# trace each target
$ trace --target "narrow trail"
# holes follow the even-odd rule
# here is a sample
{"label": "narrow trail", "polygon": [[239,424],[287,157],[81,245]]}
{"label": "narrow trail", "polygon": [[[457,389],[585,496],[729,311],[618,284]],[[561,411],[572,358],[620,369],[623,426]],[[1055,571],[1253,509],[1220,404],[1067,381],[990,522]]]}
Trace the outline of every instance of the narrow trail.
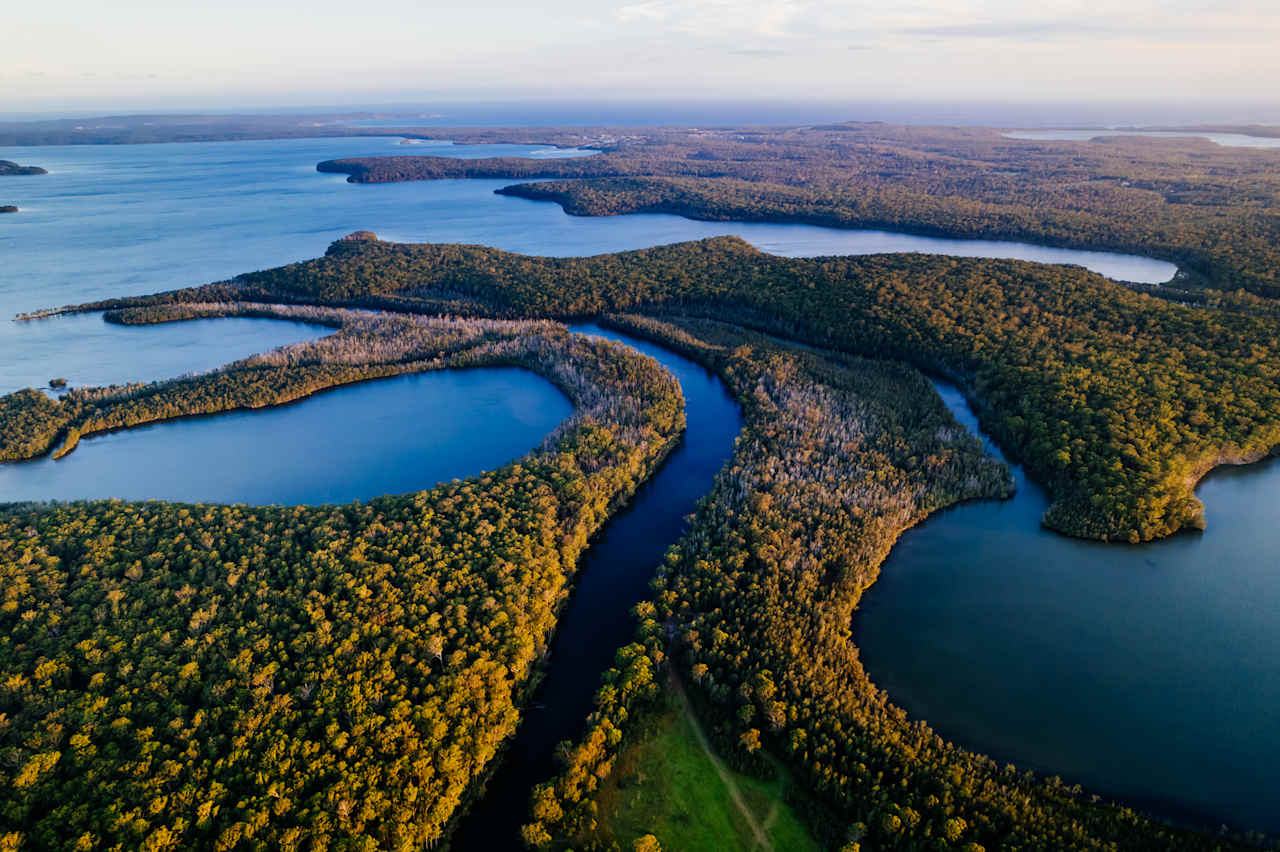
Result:
{"label": "narrow trail", "polygon": [[767,832],[771,831],[777,820],[780,813],[780,804],[776,800],[772,805],[763,824],[763,828]]}
{"label": "narrow trail", "polygon": [[[699,721],[696,716],[681,682],[673,673],[670,679],[671,684],[679,697],[682,707],[692,726],[700,746],[712,764],[727,790],[732,801],[748,824],[756,841],[756,846],[768,852],[774,852],[774,848],[767,833],[749,809],[736,782],[712,749]],[[777,813],[770,813],[771,821]]]}

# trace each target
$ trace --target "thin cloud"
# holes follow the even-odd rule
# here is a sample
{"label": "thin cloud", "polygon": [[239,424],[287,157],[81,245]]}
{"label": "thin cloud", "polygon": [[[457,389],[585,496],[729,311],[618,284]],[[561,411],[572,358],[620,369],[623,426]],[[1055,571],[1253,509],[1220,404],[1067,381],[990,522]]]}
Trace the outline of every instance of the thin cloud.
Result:
{"label": "thin cloud", "polygon": [[615,14],[618,23],[629,25],[655,25],[666,31],[706,39],[720,39],[744,34],[756,38],[783,39],[793,37],[792,24],[805,10],[805,5],[797,0],[643,0],[620,7]]}
{"label": "thin cloud", "polygon": [[1055,21],[1049,22],[1002,22],[991,22],[914,26],[897,28],[894,33],[898,35],[943,39],[997,39],[1054,41],[1115,35],[1120,31],[1114,28],[1083,23]]}

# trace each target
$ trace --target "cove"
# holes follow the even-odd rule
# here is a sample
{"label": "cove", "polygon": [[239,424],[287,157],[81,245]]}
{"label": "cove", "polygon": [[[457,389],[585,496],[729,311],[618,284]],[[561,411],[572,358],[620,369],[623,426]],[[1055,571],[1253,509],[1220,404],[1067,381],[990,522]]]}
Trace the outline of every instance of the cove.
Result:
{"label": "cove", "polygon": [[572,412],[571,404],[555,386],[534,373],[513,367],[435,371],[340,387],[283,407],[180,419],[87,438],[67,457],[0,465],[0,502],[99,498],[259,504],[314,504],[339,503],[425,489],[445,480],[474,475],[525,454]]}
{"label": "cove", "polygon": [[[1200,827],[1280,832],[1280,742],[1275,726],[1280,691],[1280,464],[1275,459],[1244,468],[1218,468],[1202,481],[1197,493],[1206,505],[1208,529],[1136,547],[1068,539],[1038,525],[1047,502],[1044,492],[1015,465],[1018,493],[1010,501],[973,503],[942,511],[902,536],[864,597],[853,627],[867,673],[894,702],[953,742],[1023,769],[1036,769],[1172,820]],[[961,422],[976,432],[978,423],[957,388],[937,383],[943,399]]]}
{"label": "cove", "polygon": [[593,325],[577,325],[572,330],[622,342],[658,360],[680,382],[686,401],[687,431],[681,443],[657,473],[637,491],[630,505],[610,520],[582,558],[573,594],[562,614],[550,650],[550,666],[482,798],[463,817],[450,841],[450,848],[465,852],[523,848],[519,827],[527,821],[532,786],[550,778],[557,769],[553,750],[560,741],[580,737],[603,671],[612,664],[616,651],[633,639],[636,625],[629,610],[650,596],[649,584],[668,548],[677,542],[698,499],[711,490],[715,475],[728,460],[743,423],[738,406],[718,377],[698,364],[647,341]]}

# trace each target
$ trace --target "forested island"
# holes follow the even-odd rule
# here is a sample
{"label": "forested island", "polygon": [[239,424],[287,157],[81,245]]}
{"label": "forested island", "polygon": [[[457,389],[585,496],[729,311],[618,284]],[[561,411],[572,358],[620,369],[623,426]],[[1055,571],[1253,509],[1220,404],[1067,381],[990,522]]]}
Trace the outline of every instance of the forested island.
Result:
{"label": "forested island", "polygon": [[[472,177],[558,181],[506,188],[504,193],[559,202],[576,216],[659,211],[710,220],[794,222],[840,227],[883,228],[935,236],[1024,240],[1072,248],[1105,249],[1146,254],[1177,263],[1184,272],[1179,285],[1280,297],[1280,150],[1225,149],[1201,139],[1112,138],[1082,142],[1015,140],[989,129],[899,126],[872,122],[825,125],[805,128],[626,129],[602,135],[601,155],[573,160],[456,160],[438,157],[383,157],[328,161],[318,164],[320,171],[346,173],[351,181],[374,182]],[[541,135],[524,130],[520,138],[563,144],[574,139],[558,128]],[[457,134],[461,142],[509,139],[514,131]],[[593,132],[577,138],[601,138]]]}
{"label": "forested island", "polygon": [[6,160],[0,160],[0,176],[42,175],[47,174],[47,170],[40,167],[32,166],[22,166],[14,162]]}
{"label": "forested island", "polygon": [[19,212],[19,208],[14,205],[0,205],[0,213],[14,213]]}

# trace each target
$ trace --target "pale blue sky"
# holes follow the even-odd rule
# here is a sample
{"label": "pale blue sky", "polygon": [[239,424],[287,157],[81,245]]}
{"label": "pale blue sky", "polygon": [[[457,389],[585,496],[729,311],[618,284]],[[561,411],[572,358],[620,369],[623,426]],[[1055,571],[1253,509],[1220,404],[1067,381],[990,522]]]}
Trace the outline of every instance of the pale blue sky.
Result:
{"label": "pale blue sky", "polygon": [[357,3],[346,0],[220,0],[52,0],[7,12],[0,34],[0,112],[101,104],[137,107],[379,102],[450,97],[810,97],[826,100],[942,99],[997,100],[1276,100],[1280,81],[1280,5],[1276,0],[1035,0],[905,0],[544,0],[524,4],[489,0],[443,4],[397,0]]}

